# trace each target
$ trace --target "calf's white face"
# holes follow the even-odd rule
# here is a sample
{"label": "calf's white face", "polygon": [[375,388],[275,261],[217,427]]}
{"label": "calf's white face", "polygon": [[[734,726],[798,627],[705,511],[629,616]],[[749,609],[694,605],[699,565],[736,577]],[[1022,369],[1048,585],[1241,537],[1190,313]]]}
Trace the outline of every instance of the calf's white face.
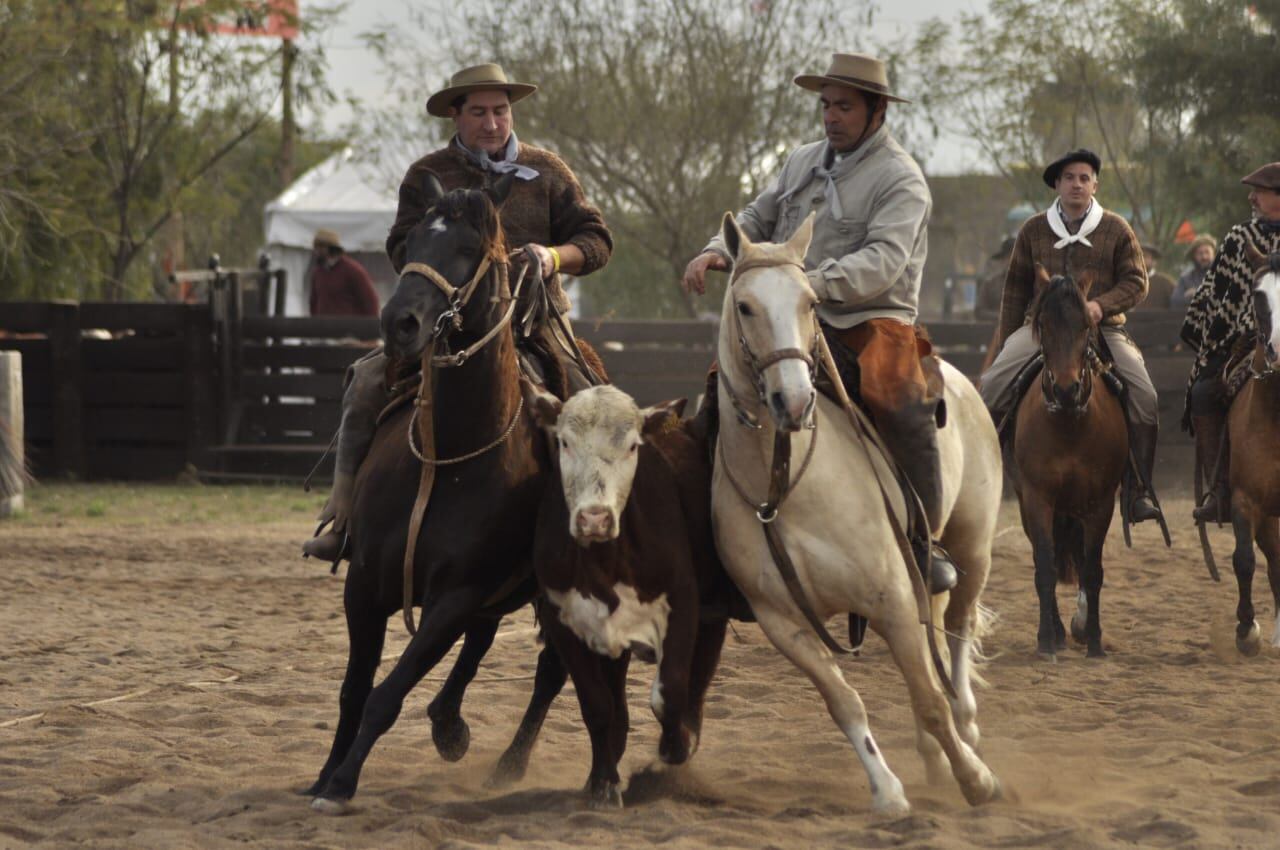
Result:
{"label": "calf's white face", "polygon": [[630,495],[637,466],[639,448],[647,434],[662,427],[672,412],[678,416],[684,405],[683,399],[641,410],[630,396],[612,386],[599,386],[580,391],[564,403],[524,381],[522,385],[526,400],[537,421],[554,439],[569,518],[569,533],[580,545],[613,540],[619,536],[621,516]]}

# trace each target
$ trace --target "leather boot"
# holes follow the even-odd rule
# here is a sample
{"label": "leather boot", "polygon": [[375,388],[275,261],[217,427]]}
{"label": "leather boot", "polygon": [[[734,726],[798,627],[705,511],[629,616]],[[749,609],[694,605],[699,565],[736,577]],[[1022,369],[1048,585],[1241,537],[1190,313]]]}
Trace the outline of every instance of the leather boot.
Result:
{"label": "leather boot", "polygon": [[1193,510],[1193,518],[1198,523],[1212,522],[1223,523],[1230,520],[1230,494],[1229,481],[1230,451],[1225,413],[1192,416],[1192,420],[1197,449],[1198,462],[1202,465],[1204,480],[1209,486],[1200,505]]}
{"label": "leather boot", "polygon": [[1130,522],[1136,524],[1144,521],[1160,519],[1163,515],[1152,497],[1154,491],[1153,478],[1158,430],[1158,425],[1134,424],[1133,429],[1134,441],[1133,454],[1146,487],[1143,491],[1135,493],[1130,506]]}
{"label": "leather boot", "polygon": [[[346,531],[352,508],[355,476],[371,445],[376,428],[377,417],[386,401],[385,380],[386,358],[380,353],[364,357],[353,365],[349,371],[342,404],[342,416],[336,450],[334,484],[329,498],[318,516],[320,523],[315,536],[303,544],[303,557],[313,557],[335,564],[349,555],[349,542]],[[331,523],[329,530],[321,535],[321,530]]]}
{"label": "leather boot", "polygon": [[882,432],[886,444],[919,497],[926,516],[918,518],[910,532],[917,560],[927,571],[924,577],[930,592],[935,594],[951,590],[959,580],[957,568],[945,550],[932,541],[932,530],[941,527],[942,480],[935,416],[936,401],[911,403],[893,414],[892,420]]}

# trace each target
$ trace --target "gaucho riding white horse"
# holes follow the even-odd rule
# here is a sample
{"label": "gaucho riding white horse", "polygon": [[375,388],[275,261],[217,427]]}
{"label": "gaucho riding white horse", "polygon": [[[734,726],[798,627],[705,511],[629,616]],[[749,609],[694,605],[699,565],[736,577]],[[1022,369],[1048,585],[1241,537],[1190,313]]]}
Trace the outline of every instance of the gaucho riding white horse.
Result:
{"label": "gaucho riding white horse", "polygon": [[945,363],[947,425],[939,430],[943,488],[944,528],[934,529],[960,569],[960,580],[947,602],[944,618],[956,699],[950,702],[934,666],[919,606],[923,587],[913,576],[887,514],[887,506],[905,518],[903,497],[883,456],[862,440],[842,406],[817,393],[807,353],[817,352],[816,297],[802,269],[812,232],[812,215],[786,244],[751,243],[727,214],[722,233],[736,262],[724,302],[719,335],[720,433],[713,483],[713,512],[717,546],[727,570],[748,599],[763,630],[778,649],[811,678],[823,696],[832,718],[852,743],[869,776],[874,810],[899,813],[910,809],[902,786],[872,738],[863,704],[789,590],[768,545],[758,510],[770,489],[776,429],[792,434],[791,490],[778,508],[773,526],[794,566],[802,590],[818,620],[855,611],[886,641],[906,681],[917,724],[918,745],[932,782],[946,776],[946,761],[970,804],[984,803],[999,795],[999,781],[974,752],[979,736],[970,673],[972,643],[980,620],[978,600],[988,574],[1002,483],[1001,459],[995,430],[979,395],[961,373]]}

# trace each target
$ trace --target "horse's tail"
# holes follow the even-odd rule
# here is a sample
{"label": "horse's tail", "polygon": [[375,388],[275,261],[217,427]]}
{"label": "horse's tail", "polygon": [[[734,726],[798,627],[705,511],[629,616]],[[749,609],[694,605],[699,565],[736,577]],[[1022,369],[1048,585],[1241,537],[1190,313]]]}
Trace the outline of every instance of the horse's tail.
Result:
{"label": "horse's tail", "polygon": [[1058,580],[1059,584],[1076,584],[1084,559],[1084,530],[1082,522],[1078,519],[1059,513],[1054,516],[1054,543]]}

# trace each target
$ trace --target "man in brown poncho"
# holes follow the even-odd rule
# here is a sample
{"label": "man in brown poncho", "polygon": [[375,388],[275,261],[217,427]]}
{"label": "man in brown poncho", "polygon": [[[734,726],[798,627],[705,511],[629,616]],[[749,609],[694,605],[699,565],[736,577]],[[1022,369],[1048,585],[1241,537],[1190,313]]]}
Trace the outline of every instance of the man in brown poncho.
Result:
{"label": "man in brown poncho", "polygon": [[[1034,293],[1035,265],[1040,264],[1052,275],[1079,275],[1086,270],[1095,275],[1086,306],[1091,322],[1097,326],[1114,359],[1115,368],[1128,387],[1128,415],[1134,440],[1133,453],[1148,489],[1151,483],[1158,431],[1158,398],[1139,349],[1124,330],[1125,314],[1144,300],[1149,286],[1141,247],[1130,225],[1121,217],[1102,208],[1095,198],[1102,161],[1094,152],[1079,148],[1048,165],[1042,178],[1059,196],[1048,209],[1026,221],[1016,239],[1004,287],[996,345],[999,354],[981,377],[980,393],[998,423],[1013,405],[1014,377],[1039,351],[1028,320]],[[1136,492],[1129,510],[1133,523],[1161,516],[1149,490]]]}
{"label": "man in brown poncho", "polygon": [[[559,157],[549,151],[519,142],[513,130],[512,105],[537,91],[535,86],[508,80],[499,64],[482,64],[455,73],[448,86],[432,95],[425,106],[429,114],[454,121],[456,132],[446,146],[412,163],[400,185],[397,215],[386,242],[386,250],[397,273],[404,265],[405,238],[428,210],[420,188],[428,173],[438,179],[445,191],[480,188],[499,177],[512,174],[515,182],[501,210],[502,233],[510,249],[527,249],[537,256],[550,298],[562,313],[570,307],[559,280],[561,274],[585,275],[604,267],[612,252],[612,238],[598,209],[587,201],[575,175]],[[344,397],[333,491],[319,519],[333,522],[331,530],[305,543],[304,554],[332,561],[340,557],[355,475],[372,441],[377,415],[386,401],[384,356],[379,353],[354,363]]]}

